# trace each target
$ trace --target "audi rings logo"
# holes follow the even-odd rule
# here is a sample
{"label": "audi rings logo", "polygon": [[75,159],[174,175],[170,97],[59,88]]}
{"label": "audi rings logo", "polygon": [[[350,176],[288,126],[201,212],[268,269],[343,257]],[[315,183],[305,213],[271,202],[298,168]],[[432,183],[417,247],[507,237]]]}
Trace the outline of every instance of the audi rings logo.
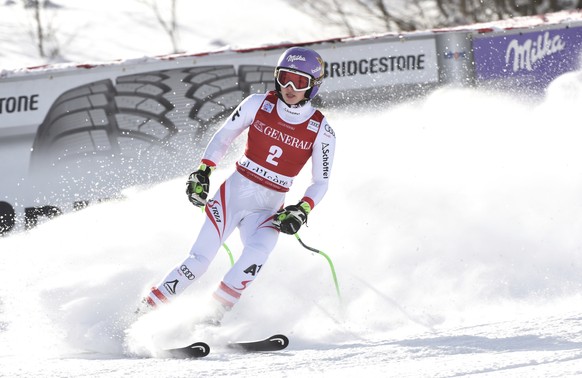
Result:
{"label": "audi rings logo", "polygon": [[195,275],[190,271],[186,265],[182,265],[180,268],[181,271],[188,280],[193,280],[195,279]]}
{"label": "audi rings logo", "polygon": [[325,124],[325,131],[332,135],[335,139],[335,133],[333,129],[328,125],[330,124]]}

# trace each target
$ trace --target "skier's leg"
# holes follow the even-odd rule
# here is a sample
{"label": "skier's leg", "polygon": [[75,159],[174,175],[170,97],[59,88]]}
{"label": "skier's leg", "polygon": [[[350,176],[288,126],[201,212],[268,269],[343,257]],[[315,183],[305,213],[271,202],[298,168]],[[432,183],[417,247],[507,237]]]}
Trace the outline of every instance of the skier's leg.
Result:
{"label": "skier's leg", "polygon": [[270,255],[278,240],[279,233],[271,224],[273,214],[270,212],[262,212],[253,214],[243,219],[240,226],[241,236],[244,246],[241,256],[227,273],[214,294],[214,298],[218,301],[228,310],[232,308],[238,301],[242,293],[255,279]]}
{"label": "skier's leg", "polygon": [[220,188],[216,194],[215,199],[209,200],[205,208],[206,218],[196,240],[191,249],[189,256],[179,263],[152,289],[145,299],[146,303],[151,307],[155,307],[161,303],[168,302],[171,298],[180,294],[198,278],[206,272],[211,262],[215,257],[224,240],[232,233],[239,221],[232,214],[226,213],[226,209],[231,207],[226,204],[231,202],[228,193],[232,191],[230,177]]}

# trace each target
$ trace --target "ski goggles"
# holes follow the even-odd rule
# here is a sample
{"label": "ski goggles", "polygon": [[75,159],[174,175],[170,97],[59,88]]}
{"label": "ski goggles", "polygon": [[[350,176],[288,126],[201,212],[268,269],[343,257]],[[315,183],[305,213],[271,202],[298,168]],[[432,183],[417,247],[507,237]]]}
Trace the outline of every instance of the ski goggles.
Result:
{"label": "ski goggles", "polygon": [[313,87],[314,81],[312,77],[306,74],[299,72],[290,70],[283,68],[279,68],[276,72],[276,79],[278,83],[281,87],[288,87],[290,84],[295,91],[305,91]]}

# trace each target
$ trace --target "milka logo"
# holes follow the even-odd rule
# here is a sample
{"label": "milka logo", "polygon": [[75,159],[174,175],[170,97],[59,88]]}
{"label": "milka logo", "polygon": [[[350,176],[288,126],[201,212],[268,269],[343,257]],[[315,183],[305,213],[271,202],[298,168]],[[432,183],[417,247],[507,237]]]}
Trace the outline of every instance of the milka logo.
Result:
{"label": "milka logo", "polygon": [[306,61],[305,57],[300,55],[290,55],[287,57],[287,61],[291,62],[300,61]]}
{"label": "milka logo", "polygon": [[524,69],[529,71],[533,70],[532,65],[541,60],[565,49],[566,45],[559,34],[551,38],[549,32],[545,32],[543,36],[539,35],[536,41],[529,39],[522,45],[515,39],[510,42],[507,48],[505,60],[506,64],[510,64],[510,60],[513,54],[513,72],[517,72]]}

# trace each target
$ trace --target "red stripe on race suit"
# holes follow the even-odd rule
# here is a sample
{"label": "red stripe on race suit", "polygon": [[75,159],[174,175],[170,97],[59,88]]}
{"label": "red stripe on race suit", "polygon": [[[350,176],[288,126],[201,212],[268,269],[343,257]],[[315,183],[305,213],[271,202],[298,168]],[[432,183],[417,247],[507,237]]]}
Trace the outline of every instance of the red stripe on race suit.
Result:
{"label": "red stripe on race suit", "polygon": [[148,296],[146,299],[147,304],[151,307],[156,309],[157,305],[154,300],[150,297]]}
{"label": "red stripe on race suit", "polygon": [[222,233],[223,235],[226,227],[227,218],[226,220],[227,213],[226,200],[226,187],[225,183],[223,183],[220,188],[220,195],[222,204],[223,216],[223,228]]}
{"label": "red stripe on race suit", "polygon": [[241,295],[241,294],[236,291],[228,286],[223,282],[221,282],[219,288],[219,290],[221,290],[233,297],[239,299]]}
{"label": "red stripe on race suit", "polygon": [[216,164],[212,161],[207,159],[203,159],[202,158],[201,163],[211,167],[216,167]]}
{"label": "red stripe on race suit", "polygon": [[162,294],[160,290],[156,288],[152,288],[152,292],[155,296],[157,298],[161,301],[165,303],[169,300]]}
{"label": "red stripe on race suit", "polygon": [[271,228],[277,231],[279,231],[274,225],[273,227],[272,220],[273,222],[273,217],[270,217],[268,218],[260,224],[258,228]]}
{"label": "red stripe on race suit", "polygon": [[301,201],[305,201],[306,202],[310,205],[310,209],[313,210],[314,206],[315,206],[314,201],[310,198],[306,196],[302,198]]}
{"label": "red stripe on race suit", "polygon": [[[223,183],[220,188],[220,201],[210,200],[207,203],[205,209],[206,214],[213,224],[217,232],[220,239],[222,239],[226,225],[226,192],[225,183]],[[212,209],[217,205],[219,205],[223,211],[219,212],[217,208],[216,210],[218,213],[219,221],[216,220],[215,214],[212,213]],[[222,223],[222,227],[219,226],[218,222]]]}

